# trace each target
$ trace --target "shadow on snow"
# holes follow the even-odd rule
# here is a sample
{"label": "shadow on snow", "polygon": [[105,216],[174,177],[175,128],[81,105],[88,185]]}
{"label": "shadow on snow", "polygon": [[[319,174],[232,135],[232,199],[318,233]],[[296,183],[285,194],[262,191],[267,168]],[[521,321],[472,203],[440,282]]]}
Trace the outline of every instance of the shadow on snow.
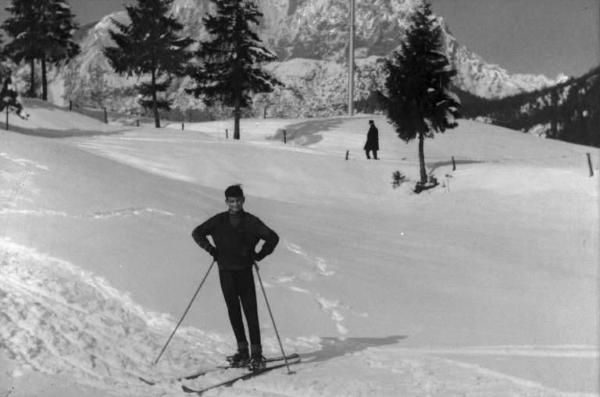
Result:
{"label": "shadow on snow", "polygon": [[323,139],[321,133],[340,125],[346,119],[340,118],[336,119],[316,120],[305,121],[300,123],[287,125],[284,129],[279,129],[274,136],[267,138],[271,140],[283,141],[284,130],[285,130],[287,141],[296,141],[296,143],[302,146],[309,146],[317,143]]}
{"label": "shadow on snow", "polygon": [[395,344],[407,338],[407,336],[397,335],[377,338],[361,337],[354,337],[342,339],[335,337],[321,337],[321,350],[300,355],[303,362],[320,362],[329,360],[338,357],[362,351],[368,348]]}

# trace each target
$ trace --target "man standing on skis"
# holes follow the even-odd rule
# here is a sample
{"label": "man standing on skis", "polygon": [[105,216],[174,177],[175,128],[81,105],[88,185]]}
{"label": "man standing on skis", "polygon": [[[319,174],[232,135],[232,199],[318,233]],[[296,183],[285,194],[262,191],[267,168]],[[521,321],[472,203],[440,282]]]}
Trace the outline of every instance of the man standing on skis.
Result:
{"label": "man standing on skis", "polygon": [[[279,240],[279,236],[257,217],[243,210],[245,199],[242,188],[238,185],[232,185],[225,190],[225,200],[228,210],[212,217],[194,229],[192,236],[195,242],[210,254],[218,264],[220,283],[225,300],[231,325],[237,342],[238,350],[233,356],[227,357],[233,367],[249,366],[253,371],[265,368],[266,361],[262,354],[261,340],[255,287],[252,266],[273,252]],[[250,350],[243,323],[241,309],[243,309],[248,327],[250,342]],[[259,252],[254,251],[260,240],[265,241]],[[207,238],[210,234],[214,244],[213,246]]]}

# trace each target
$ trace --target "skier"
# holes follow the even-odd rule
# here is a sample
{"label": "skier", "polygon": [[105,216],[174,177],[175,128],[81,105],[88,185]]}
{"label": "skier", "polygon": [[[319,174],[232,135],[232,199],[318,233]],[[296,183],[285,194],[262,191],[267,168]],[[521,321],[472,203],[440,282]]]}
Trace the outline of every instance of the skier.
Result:
{"label": "skier", "polygon": [[[225,191],[225,200],[228,210],[212,217],[194,229],[192,236],[195,242],[212,256],[218,265],[221,288],[224,296],[230,321],[237,343],[237,352],[227,358],[233,368],[247,366],[252,370],[260,370],[266,368],[266,361],[262,354],[261,340],[255,287],[252,266],[273,252],[279,240],[279,236],[257,217],[243,210],[245,199],[241,185],[231,185]],[[240,307],[241,303],[248,327],[250,342],[250,355]],[[260,240],[265,240],[258,254],[254,251]],[[215,245],[212,245],[207,238],[210,235]]]}
{"label": "skier", "polygon": [[371,159],[369,152],[372,152],[375,160],[378,160],[377,153],[378,149],[379,151],[378,130],[375,125],[373,120],[369,120],[369,124],[370,126],[367,135],[367,140],[364,146],[365,151],[367,159]]}
{"label": "skier", "polygon": [[4,110],[5,107],[12,108],[16,110],[16,114],[23,119],[27,120],[29,116],[27,113],[24,113],[24,109],[22,105],[18,99],[18,95],[14,86],[12,82],[12,77],[10,72],[3,83],[2,88],[0,92],[0,111]]}

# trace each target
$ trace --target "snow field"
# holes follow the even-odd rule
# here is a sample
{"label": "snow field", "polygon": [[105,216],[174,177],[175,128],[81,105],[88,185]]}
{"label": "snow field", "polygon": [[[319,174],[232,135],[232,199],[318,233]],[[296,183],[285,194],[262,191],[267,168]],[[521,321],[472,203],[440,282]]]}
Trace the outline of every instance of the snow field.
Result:
{"label": "snow field", "polygon": [[[585,153],[592,152],[596,172],[600,155],[595,149],[538,139],[519,133],[464,120],[459,128],[425,143],[426,157],[443,186],[416,196],[410,190],[417,174],[416,146],[399,141],[381,116],[365,116],[328,120],[243,120],[241,142],[224,139],[227,122],[201,123],[158,130],[143,127],[120,134],[52,140],[3,132],[0,181],[2,229],[0,235],[0,323],[2,347],[11,360],[0,360],[0,391],[12,388],[11,395],[35,394],[31,380],[42,374],[47,395],[67,395],[56,384],[72,383],[71,396],[89,392],[125,395],[183,395],[173,377],[213,366],[235,348],[214,273],[158,366],[151,365],[208,265],[206,256],[190,243],[189,231],[210,214],[223,210],[222,189],[230,183],[243,183],[248,197],[246,207],[276,229],[282,238],[278,250],[261,265],[261,272],[287,352],[299,352],[303,359],[291,377],[281,370],[208,394],[256,396],[506,396],[590,395],[598,391],[597,287],[598,239],[598,176],[589,178]],[[382,161],[366,161],[361,150],[368,118],[374,118],[380,130]],[[265,352],[276,355],[279,349],[259,291]],[[189,384],[202,388],[232,375],[215,372]],[[412,180],[395,190],[391,186],[391,174],[398,169]],[[51,117],[57,128],[72,128],[51,113],[31,111],[32,118]],[[98,130],[93,120],[79,125],[85,134]],[[138,381],[137,375],[158,380],[153,388]],[[284,128],[291,134],[286,146],[278,134]],[[451,156],[460,161],[452,172]]]}

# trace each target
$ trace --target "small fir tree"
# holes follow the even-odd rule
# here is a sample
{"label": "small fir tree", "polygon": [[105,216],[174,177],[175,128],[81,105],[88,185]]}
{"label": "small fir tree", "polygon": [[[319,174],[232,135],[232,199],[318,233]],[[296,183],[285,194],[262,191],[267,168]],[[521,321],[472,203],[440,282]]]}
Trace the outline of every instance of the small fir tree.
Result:
{"label": "small fir tree", "polygon": [[410,18],[410,26],[399,50],[394,52],[391,59],[386,62],[388,74],[386,85],[389,97],[386,104],[387,117],[394,126],[399,137],[408,142],[418,137],[419,144],[420,181],[417,190],[425,186],[427,182],[424,153],[424,138],[434,138],[434,133],[443,132],[448,128],[454,128],[457,124],[454,119],[458,116],[459,98],[450,91],[451,78],[457,73],[451,66],[444,51],[442,28],[431,11],[431,4],[425,0]]}
{"label": "small fir tree", "polygon": [[252,102],[250,94],[271,92],[274,86],[282,84],[261,67],[262,63],[277,60],[276,55],[264,46],[253,28],[259,25],[262,14],[251,0],[210,0],[216,5],[216,14],[204,17],[203,21],[207,31],[211,36],[208,40],[201,42],[196,54],[198,61],[188,72],[195,82],[195,87],[186,90],[197,97],[201,96],[208,106],[216,102],[233,107],[234,123],[234,139],[240,139],[240,120],[242,108],[250,106]]}
{"label": "small fir tree", "polygon": [[110,35],[117,47],[105,47],[104,53],[113,68],[117,73],[137,76],[150,75],[150,81],[139,84],[136,88],[141,95],[140,103],[144,108],[152,110],[156,128],[160,128],[160,121],[159,110],[169,110],[172,101],[165,97],[159,97],[159,93],[166,92],[171,84],[172,76],[181,76],[185,73],[187,63],[193,54],[187,49],[193,42],[191,38],[179,36],[184,26],[169,14],[173,0],[138,0],[137,5],[125,7],[130,19],[130,24],[123,24],[113,19],[112,23],[117,27],[117,31],[110,31]]}
{"label": "small fir tree", "polygon": [[106,100],[110,95],[111,91],[105,79],[106,71],[101,65],[95,64],[90,71],[90,75],[88,80],[89,88],[89,99],[92,104],[101,108],[106,107]]}
{"label": "small fir tree", "polygon": [[101,65],[94,63],[90,68],[87,76],[83,78],[78,78],[80,73],[77,65],[71,65],[64,71],[64,93],[63,98],[78,106],[87,106],[101,108],[107,106],[107,101],[113,93],[113,91],[106,81],[106,71]]}

